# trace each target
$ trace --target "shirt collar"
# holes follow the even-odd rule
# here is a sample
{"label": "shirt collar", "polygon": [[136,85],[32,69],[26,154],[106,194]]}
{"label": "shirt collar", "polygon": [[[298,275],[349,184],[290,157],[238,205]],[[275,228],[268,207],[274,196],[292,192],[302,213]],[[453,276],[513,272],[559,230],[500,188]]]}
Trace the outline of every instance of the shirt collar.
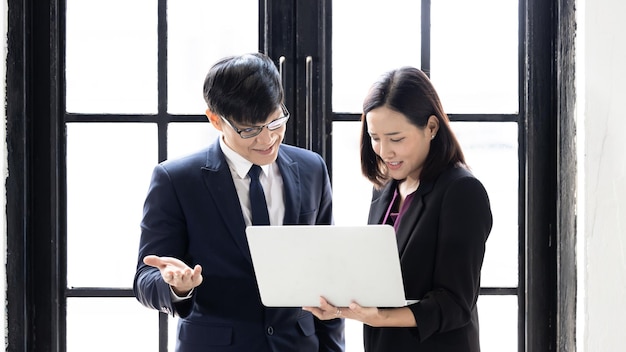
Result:
{"label": "shirt collar", "polygon": [[[243,180],[247,175],[249,170],[253,164],[248,160],[243,157],[228,146],[224,141],[221,135],[219,139],[220,146],[225,156],[227,162],[230,168]],[[269,164],[267,165],[262,165],[261,168],[264,174],[268,175],[269,169]]]}

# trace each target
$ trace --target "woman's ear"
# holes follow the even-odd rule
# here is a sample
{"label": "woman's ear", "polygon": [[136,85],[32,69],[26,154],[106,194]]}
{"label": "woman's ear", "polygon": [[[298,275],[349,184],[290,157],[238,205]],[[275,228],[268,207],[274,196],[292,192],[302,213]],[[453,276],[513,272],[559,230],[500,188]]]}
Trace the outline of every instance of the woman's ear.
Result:
{"label": "woman's ear", "polygon": [[215,128],[221,132],[222,130],[222,121],[220,117],[209,109],[206,109],[205,113],[209,121]]}
{"label": "woman's ear", "polygon": [[431,115],[428,120],[426,128],[427,128],[431,136],[431,139],[434,139],[439,129],[439,122],[438,118],[434,115]]}

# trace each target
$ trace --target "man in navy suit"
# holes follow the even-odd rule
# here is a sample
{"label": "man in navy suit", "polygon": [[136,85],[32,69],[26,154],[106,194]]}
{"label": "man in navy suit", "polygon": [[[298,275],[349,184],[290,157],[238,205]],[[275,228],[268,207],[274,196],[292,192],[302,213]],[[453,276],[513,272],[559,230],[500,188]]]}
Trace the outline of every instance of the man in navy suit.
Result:
{"label": "man in navy suit", "polygon": [[137,269],[134,281],[134,295],[145,306],[179,317],[176,347],[177,352],[248,351],[344,351],[344,323],[342,319],[322,321],[300,308],[266,308],[261,303],[244,229],[252,223],[249,169],[256,164],[261,167],[260,180],[265,197],[270,225],[313,224],[333,224],[330,180],[325,163],[319,155],[310,151],[282,144],[289,115],[283,103],[283,91],[276,66],[266,55],[255,53],[222,59],[211,68],[204,81],[204,96],[208,106],[205,115],[220,133],[220,138],[206,149],[179,159],[165,161],[155,167],[144,206]]}

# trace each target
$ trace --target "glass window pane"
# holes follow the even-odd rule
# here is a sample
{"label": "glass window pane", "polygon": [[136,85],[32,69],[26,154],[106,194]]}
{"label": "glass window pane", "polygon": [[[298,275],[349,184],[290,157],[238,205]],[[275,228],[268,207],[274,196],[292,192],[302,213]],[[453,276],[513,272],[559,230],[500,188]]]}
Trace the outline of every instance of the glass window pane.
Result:
{"label": "glass window pane", "polygon": [[452,126],[463,149],[466,160],[476,177],[480,179],[489,195],[493,217],[493,227],[487,243],[482,273],[481,285],[485,287],[518,287],[518,248],[519,244],[518,221],[518,199],[519,165],[518,161],[517,124],[512,122],[453,122]]}
{"label": "glass window pane", "polygon": [[99,2],[78,0],[67,0],[66,31],[66,108],[68,112],[83,113],[157,113],[157,2],[152,0],[112,0]]}
{"label": "glass window pane", "polygon": [[67,352],[82,352],[86,351],[95,352],[126,351],[159,351],[158,322],[158,311],[145,308],[134,298],[67,298]]}
{"label": "glass window pane", "polygon": [[380,74],[394,68],[407,65],[421,67],[421,1],[389,0],[385,1],[369,0],[358,1],[358,7],[353,0],[334,0],[332,4],[332,42],[333,112],[361,112],[363,100],[370,86]]}
{"label": "glass window pane", "polygon": [[206,147],[214,142],[219,135],[219,131],[213,127],[213,125],[207,121],[206,123],[170,123],[168,126],[168,159],[172,159],[181,156],[194,152]]}
{"label": "glass window pane", "polygon": [[176,348],[177,334],[177,326],[179,318],[170,316],[168,318],[168,351],[176,351],[175,346]]}
{"label": "glass window pane", "polygon": [[517,333],[518,319],[518,311],[517,296],[489,296],[481,295],[477,303],[479,314],[480,334],[481,352],[488,352],[517,351],[517,344],[518,338]]}
{"label": "glass window pane", "polygon": [[518,0],[444,0],[432,2],[431,15],[431,77],[448,113],[518,113]]}
{"label": "glass window pane", "polygon": [[372,184],[361,173],[359,143],[360,145],[360,122],[337,121],[333,123],[332,143],[333,147],[332,162],[333,178],[332,182],[333,188],[333,207],[335,223],[339,225],[360,225],[367,224],[368,215],[372,192]]}
{"label": "glass window pane", "polygon": [[349,319],[345,319],[345,352],[364,352],[363,333],[363,324],[358,321]]}
{"label": "glass window pane", "polygon": [[68,286],[131,287],[137,263],[137,255],[143,206],[152,170],[157,161],[157,130],[155,124],[72,123],[67,125],[67,264]]}
{"label": "glass window pane", "polygon": [[224,56],[258,51],[259,4],[258,0],[237,0],[221,1],[188,0],[184,1],[168,1],[168,112],[175,114],[204,114],[206,107],[203,97],[203,82],[208,70],[213,63]]}

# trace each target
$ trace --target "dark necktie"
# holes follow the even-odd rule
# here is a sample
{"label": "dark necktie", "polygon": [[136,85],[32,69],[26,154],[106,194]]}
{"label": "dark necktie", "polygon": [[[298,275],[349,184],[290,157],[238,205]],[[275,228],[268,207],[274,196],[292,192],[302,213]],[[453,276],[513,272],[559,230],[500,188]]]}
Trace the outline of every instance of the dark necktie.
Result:
{"label": "dark necktie", "polygon": [[251,205],[252,223],[254,225],[270,225],[269,217],[268,213],[266,200],[264,194],[263,189],[259,180],[259,175],[261,171],[261,167],[253,164],[248,173],[250,180],[250,187],[249,196]]}

